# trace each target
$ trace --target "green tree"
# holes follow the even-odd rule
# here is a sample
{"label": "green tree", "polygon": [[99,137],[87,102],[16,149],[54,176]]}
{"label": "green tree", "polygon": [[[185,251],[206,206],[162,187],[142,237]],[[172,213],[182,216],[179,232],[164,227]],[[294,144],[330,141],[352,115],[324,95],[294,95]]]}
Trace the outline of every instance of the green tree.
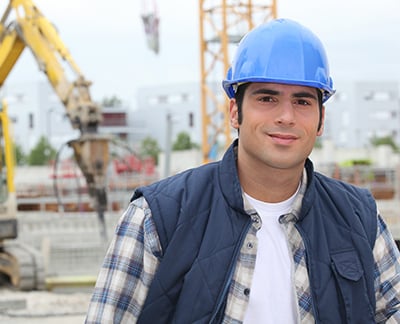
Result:
{"label": "green tree", "polygon": [[190,136],[187,132],[180,132],[177,136],[176,141],[173,143],[172,150],[177,151],[183,150],[187,150],[198,147],[198,145],[192,142]]}
{"label": "green tree", "polygon": [[101,103],[102,106],[107,107],[120,107],[122,104],[122,100],[117,97],[117,96],[114,95],[110,97],[104,97]]}
{"label": "green tree", "polygon": [[157,165],[158,163],[158,156],[161,151],[161,150],[158,143],[154,138],[150,137],[146,137],[141,143],[140,152],[140,156],[143,158],[148,157],[152,157]]}
{"label": "green tree", "polygon": [[374,136],[371,140],[371,144],[374,146],[384,145],[388,145],[391,146],[394,151],[398,151],[398,148],[396,144],[391,136],[378,137]]}
{"label": "green tree", "polygon": [[47,138],[43,136],[39,139],[39,140],[35,147],[32,149],[28,157],[28,164],[31,165],[45,165],[55,158],[56,154],[56,150],[51,146]]}
{"label": "green tree", "polygon": [[315,148],[321,149],[323,146],[322,140],[321,137],[317,137],[315,142],[314,147]]}
{"label": "green tree", "polygon": [[27,162],[28,157],[27,156],[23,150],[21,146],[21,145],[15,143],[14,145],[15,157],[15,161],[16,165],[25,165]]}

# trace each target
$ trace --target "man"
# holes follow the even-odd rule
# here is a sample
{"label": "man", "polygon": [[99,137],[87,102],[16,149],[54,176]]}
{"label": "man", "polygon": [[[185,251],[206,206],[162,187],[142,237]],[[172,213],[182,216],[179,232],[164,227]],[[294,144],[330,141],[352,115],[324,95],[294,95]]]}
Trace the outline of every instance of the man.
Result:
{"label": "man", "polygon": [[312,163],[308,158],[316,139],[323,131],[325,115],[324,103],[334,92],[324,49],[320,41],[310,30],[291,20],[279,19],[258,27],[246,35],[240,43],[223,87],[230,99],[230,123],[238,132],[238,137],[227,151],[221,161],[195,168],[135,191],[131,203],[121,219],[99,275],[87,316],[87,323],[285,323],[400,323],[399,252],[368,191],[326,177],[314,171]]}

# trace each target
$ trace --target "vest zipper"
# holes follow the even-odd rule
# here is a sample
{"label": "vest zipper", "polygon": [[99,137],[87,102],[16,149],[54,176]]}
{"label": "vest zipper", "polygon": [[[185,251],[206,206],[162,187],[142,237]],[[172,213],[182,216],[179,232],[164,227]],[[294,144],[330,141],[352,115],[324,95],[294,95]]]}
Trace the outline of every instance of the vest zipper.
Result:
{"label": "vest zipper", "polygon": [[230,267],[229,274],[226,281],[225,281],[223,290],[214,312],[209,322],[209,324],[215,323],[214,322],[219,312],[225,297],[229,289],[234,272],[235,267],[237,260],[238,255],[240,251],[244,240],[250,227],[251,227],[252,223],[251,218],[248,223],[244,229],[241,234],[240,239],[236,247],[233,260]]}

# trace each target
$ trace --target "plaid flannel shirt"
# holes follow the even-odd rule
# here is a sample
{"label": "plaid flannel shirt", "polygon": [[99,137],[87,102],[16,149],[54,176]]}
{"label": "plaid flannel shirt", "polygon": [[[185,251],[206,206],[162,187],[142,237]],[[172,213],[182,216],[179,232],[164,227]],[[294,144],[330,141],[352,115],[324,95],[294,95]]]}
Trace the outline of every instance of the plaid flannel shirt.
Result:
{"label": "plaid flannel shirt", "polygon": [[[157,269],[162,251],[155,225],[147,201],[142,197],[131,203],[121,218],[99,274],[86,317],[86,324],[125,323],[135,323],[140,313],[153,277]],[[400,323],[400,256],[391,234],[377,212],[378,231],[373,253],[375,261],[376,323]],[[253,220],[252,225],[241,248],[237,262],[228,297],[223,324],[230,324],[242,323],[244,318],[249,299],[249,291],[254,269],[257,251],[257,231],[262,226],[260,217],[244,197],[245,209]],[[306,171],[304,172],[301,186],[290,213],[282,216],[283,220],[282,225],[286,231],[293,257],[293,284],[294,292],[297,298],[298,323],[314,323],[314,318],[312,312],[312,300],[305,258],[305,247],[301,237],[294,225],[301,207],[302,201],[307,185]]]}

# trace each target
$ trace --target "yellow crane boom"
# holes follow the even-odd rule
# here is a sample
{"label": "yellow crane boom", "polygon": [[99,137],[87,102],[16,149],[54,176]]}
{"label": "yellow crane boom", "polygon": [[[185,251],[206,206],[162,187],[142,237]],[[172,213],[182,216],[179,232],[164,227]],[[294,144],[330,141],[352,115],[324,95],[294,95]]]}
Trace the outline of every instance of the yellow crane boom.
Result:
{"label": "yellow crane boom", "polygon": [[[25,48],[29,49],[33,55],[41,71],[46,75],[49,82],[66,109],[66,113],[73,128],[80,130],[80,137],[67,142],[73,150],[76,160],[86,180],[89,193],[93,201],[94,207],[98,212],[103,240],[107,241],[104,219],[104,213],[107,207],[106,182],[106,175],[109,158],[109,145],[111,138],[107,135],[98,134],[98,127],[102,121],[102,115],[100,107],[92,100],[89,89],[91,84],[84,76],[63,42],[54,26],[41,12],[31,0],[10,0],[6,9],[0,20],[0,87],[3,85]],[[0,277],[4,274],[10,277],[13,284],[23,289],[36,289],[43,286],[43,278],[37,275],[43,272],[34,267],[40,263],[34,252],[16,245],[8,246],[4,240],[17,237],[15,191],[12,175],[12,163],[8,159],[13,155],[10,151],[11,138],[6,137],[8,129],[4,103],[0,112],[0,128],[2,127],[0,146],[6,159],[0,162],[0,181],[6,178],[6,182],[0,182],[0,190],[4,190],[8,199],[1,200],[0,191]],[[21,264],[26,264],[25,270],[21,271]],[[30,276],[22,276],[29,269]],[[4,170],[7,170],[7,177],[4,176]],[[71,81],[67,76],[72,75]]]}
{"label": "yellow crane boom", "polygon": [[[74,151],[77,162],[83,172],[89,188],[89,193],[94,199],[96,206],[102,210],[106,208],[105,181],[105,174],[108,162],[108,149],[109,137],[97,133],[98,127],[102,120],[101,108],[91,99],[89,88],[92,83],[85,78],[53,25],[41,12],[31,0],[10,0],[8,5],[0,21],[0,87],[2,86],[24,49],[29,48],[36,60],[40,70],[44,72],[53,88],[66,109],[66,113],[73,128],[81,130],[81,137],[69,143]],[[64,67],[68,68],[73,78],[69,80]]]}

